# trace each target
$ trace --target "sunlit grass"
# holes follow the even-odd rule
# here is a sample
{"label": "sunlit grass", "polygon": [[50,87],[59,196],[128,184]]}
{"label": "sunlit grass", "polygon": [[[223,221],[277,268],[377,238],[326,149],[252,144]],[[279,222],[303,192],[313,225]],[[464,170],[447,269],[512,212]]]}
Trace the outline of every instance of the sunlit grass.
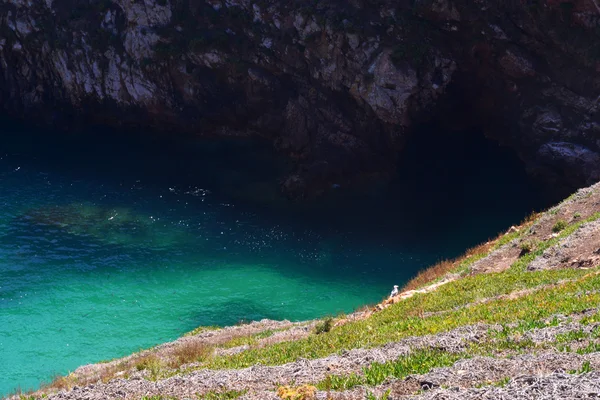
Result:
{"label": "sunlit grass", "polygon": [[373,363],[367,367],[363,368],[363,373],[359,375],[354,373],[345,376],[341,375],[331,375],[317,384],[317,388],[324,390],[348,390],[360,385],[377,386],[384,382],[387,378],[392,377],[399,379],[403,378],[411,374],[424,374],[436,367],[452,366],[458,359],[463,358],[463,355],[449,353],[441,350],[427,349],[421,349],[413,352],[405,357],[401,357],[397,360],[383,363]]}
{"label": "sunlit grass", "polygon": [[[378,346],[407,337],[440,333],[462,326],[478,323],[503,324],[520,321],[538,321],[556,314],[569,314],[582,311],[597,306],[600,296],[596,290],[600,284],[600,277],[594,273],[572,269],[566,270],[528,272],[510,271],[494,274],[485,274],[456,281],[442,287],[436,292],[415,296],[375,314],[366,320],[351,322],[333,329],[329,332],[295,341],[278,343],[261,349],[253,349],[234,355],[209,359],[203,366],[211,368],[243,368],[259,363],[266,365],[275,365],[293,361],[299,358],[314,358],[323,357],[347,349]],[[476,300],[509,293],[517,289],[540,287],[538,290],[513,298],[501,298],[462,307]],[[566,279],[573,279],[567,282],[557,283]],[[425,312],[435,312],[425,317]],[[557,284],[550,287],[543,287],[548,284]]]}

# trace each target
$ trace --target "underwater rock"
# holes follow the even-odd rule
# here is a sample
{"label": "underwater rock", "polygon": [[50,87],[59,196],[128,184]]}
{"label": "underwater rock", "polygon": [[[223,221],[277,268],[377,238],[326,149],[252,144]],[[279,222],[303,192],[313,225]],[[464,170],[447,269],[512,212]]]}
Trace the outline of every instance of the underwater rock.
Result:
{"label": "underwater rock", "polygon": [[140,213],[128,208],[118,207],[113,208],[96,206],[92,204],[84,203],[61,206],[48,206],[27,210],[20,216],[28,221],[37,225],[56,227],[69,234],[83,236],[109,244],[124,246],[140,245],[149,246],[155,249],[167,248],[176,244],[187,243],[191,240],[184,230],[179,227],[173,227],[171,223],[163,221],[158,218]]}

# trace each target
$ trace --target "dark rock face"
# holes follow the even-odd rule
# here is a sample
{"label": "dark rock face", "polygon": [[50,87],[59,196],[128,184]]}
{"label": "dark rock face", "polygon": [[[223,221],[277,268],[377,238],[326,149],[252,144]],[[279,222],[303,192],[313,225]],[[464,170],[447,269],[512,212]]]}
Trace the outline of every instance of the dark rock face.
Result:
{"label": "dark rock face", "polygon": [[489,1],[443,0],[394,1],[390,0],[322,1],[290,0],[6,0],[0,3],[0,82],[2,106],[8,112],[52,122],[75,115],[91,120],[208,135],[265,137],[296,161],[297,170],[282,180],[282,188],[290,197],[301,198],[365,179],[384,178],[393,171],[406,137],[417,123],[436,120],[453,129],[477,127],[502,144],[514,148],[531,172],[558,186],[571,188],[586,185],[600,179],[600,12],[594,0],[493,0]]}

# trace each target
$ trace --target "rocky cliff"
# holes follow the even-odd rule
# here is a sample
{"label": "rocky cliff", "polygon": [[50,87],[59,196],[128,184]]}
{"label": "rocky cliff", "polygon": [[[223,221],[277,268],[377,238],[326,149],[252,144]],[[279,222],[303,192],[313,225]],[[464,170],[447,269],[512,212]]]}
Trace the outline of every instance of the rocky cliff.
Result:
{"label": "rocky cliff", "polygon": [[296,170],[282,179],[282,187],[290,197],[299,198],[365,179],[388,176],[393,170],[406,138],[423,122],[438,122],[448,129],[477,128],[497,142],[515,149],[531,173],[568,189],[600,180],[600,9],[594,0],[386,0],[318,1],[296,0],[2,0],[0,7],[0,82],[2,107],[11,114],[61,125],[78,120],[206,135],[262,137],[296,161]]}

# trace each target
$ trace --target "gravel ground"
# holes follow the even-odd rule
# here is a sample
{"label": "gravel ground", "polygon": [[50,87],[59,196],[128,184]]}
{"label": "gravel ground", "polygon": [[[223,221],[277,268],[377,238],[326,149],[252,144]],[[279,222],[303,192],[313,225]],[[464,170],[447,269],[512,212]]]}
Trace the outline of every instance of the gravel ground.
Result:
{"label": "gravel ground", "polygon": [[[456,329],[442,334],[409,338],[377,348],[346,351],[341,354],[314,360],[303,360],[279,366],[258,366],[237,370],[199,370],[154,382],[135,376],[128,379],[116,379],[106,384],[98,384],[50,395],[48,399],[138,399],[143,396],[160,395],[181,398],[195,398],[198,393],[236,389],[250,391],[243,398],[249,399],[276,398],[273,391],[280,385],[290,384],[299,385],[318,382],[333,374],[343,375],[362,371],[363,367],[373,363],[394,360],[420,348],[434,348],[456,353],[465,351],[469,345],[487,339],[491,330],[501,330],[502,326],[481,324]],[[424,385],[431,388],[442,386],[468,388],[479,382],[497,381],[508,376],[513,377],[525,374],[538,375],[580,368],[584,361],[590,361],[592,368],[600,368],[600,352],[583,356],[576,354],[549,351],[540,355],[521,355],[509,358],[478,357],[460,360],[453,367],[436,369],[428,374],[386,384],[372,391],[381,392],[390,388],[397,395],[405,395],[413,393]],[[582,330],[589,334],[597,325],[579,325],[576,320],[596,310],[569,319],[557,316],[561,325],[532,330],[519,335],[520,340],[529,339],[537,343],[541,343],[555,340],[557,335]],[[335,399],[364,399],[367,389],[359,388],[348,392],[331,392]]]}
{"label": "gravel ground", "polygon": [[[506,358],[478,357],[460,360],[451,367],[435,369],[428,374],[420,375],[412,375],[402,380],[392,380],[374,388],[361,387],[343,392],[318,393],[318,398],[325,399],[329,396],[333,400],[353,400],[364,399],[368,391],[379,396],[390,390],[390,399],[532,399],[595,398],[593,397],[561,397],[565,394],[575,393],[590,376],[598,378],[600,373],[596,372],[580,375],[568,373],[580,370],[584,362],[589,362],[592,369],[600,369],[600,353],[581,355],[573,353],[561,353],[549,351],[537,355],[527,354]],[[582,389],[581,394],[600,393],[600,380],[594,387]],[[503,387],[497,387],[498,383],[507,378],[511,380]],[[261,398],[247,395],[246,400]],[[413,395],[419,390],[425,393],[417,396]]]}
{"label": "gravel ground", "polygon": [[200,370],[154,382],[143,379],[139,376],[126,379],[116,379],[106,384],[98,384],[61,392],[47,397],[51,399],[76,399],[139,398],[145,395],[153,395],[174,396],[179,398],[194,397],[198,393],[203,393],[211,390],[234,389],[238,390],[247,389],[254,391],[272,390],[282,384],[300,384],[317,382],[332,374],[347,374],[361,371],[363,367],[375,362],[383,362],[396,359],[411,352],[413,349],[433,347],[451,352],[463,352],[470,342],[476,342],[485,338],[490,327],[486,325],[476,325],[462,328],[441,334],[410,338],[378,348],[370,349],[357,349],[346,351],[341,354],[314,360],[302,360],[279,366],[258,366],[237,370]]}
{"label": "gravel ground", "polygon": [[556,245],[546,250],[542,255],[538,257],[530,263],[527,269],[531,271],[547,269],[568,268],[589,268],[598,265],[600,258],[600,219],[583,225],[572,234],[562,240]]}
{"label": "gravel ground", "polygon": [[419,396],[412,396],[408,398],[423,400],[433,399],[440,400],[446,399],[451,400],[502,400],[506,399],[517,400],[551,400],[600,399],[600,371],[586,374],[576,375],[561,373],[554,373],[544,376],[518,376],[505,387],[496,387],[490,386],[478,389],[474,388],[463,390],[434,390]]}
{"label": "gravel ground", "polygon": [[[282,341],[289,337],[298,337],[302,333],[309,334],[315,323],[314,321],[295,323],[287,321],[277,321],[265,319],[247,324],[206,331],[193,335],[182,337],[172,342],[162,344],[152,349],[143,351],[129,356],[104,363],[90,364],[77,368],[72,375],[82,382],[97,382],[105,372],[123,365],[129,366],[118,374],[123,375],[127,369],[132,376],[143,376],[143,373],[136,372],[135,365],[139,359],[149,355],[155,356],[164,360],[168,360],[176,350],[178,346],[193,343],[199,343],[206,346],[217,346],[239,337],[255,334],[269,330],[278,330],[277,336],[273,341],[278,340]],[[239,347],[231,349],[217,351],[224,354],[238,352],[244,349]]]}

